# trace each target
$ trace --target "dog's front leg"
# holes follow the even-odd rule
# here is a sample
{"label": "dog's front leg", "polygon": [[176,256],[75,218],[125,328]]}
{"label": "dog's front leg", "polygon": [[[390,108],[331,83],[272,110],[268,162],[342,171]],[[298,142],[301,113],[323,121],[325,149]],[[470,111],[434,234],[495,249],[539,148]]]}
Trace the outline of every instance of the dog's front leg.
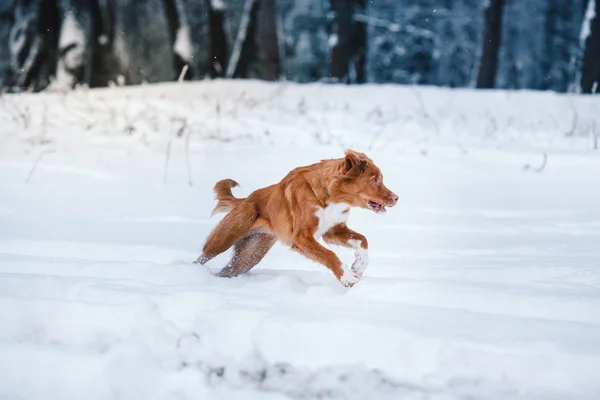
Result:
{"label": "dog's front leg", "polygon": [[341,262],[341,261],[334,252],[326,248],[319,243],[311,236],[300,236],[295,238],[291,248],[299,252],[305,256],[324,265],[332,271],[336,277],[344,286],[351,287],[361,279],[356,273]]}
{"label": "dog's front leg", "polygon": [[343,246],[354,249],[355,260],[352,266],[352,270],[358,277],[362,277],[368,265],[368,243],[365,236],[350,229],[343,223],[333,227],[323,235],[323,238],[326,243]]}

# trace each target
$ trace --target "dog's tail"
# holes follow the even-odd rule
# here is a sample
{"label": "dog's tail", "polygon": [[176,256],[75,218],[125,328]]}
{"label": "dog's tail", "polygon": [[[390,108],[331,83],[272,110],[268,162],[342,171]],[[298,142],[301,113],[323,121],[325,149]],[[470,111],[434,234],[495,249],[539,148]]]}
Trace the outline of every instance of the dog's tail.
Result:
{"label": "dog's tail", "polygon": [[226,179],[219,181],[215,184],[214,189],[218,202],[211,214],[212,215],[221,212],[230,212],[233,208],[244,200],[243,198],[236,198],[232,193],[231,189],[235,187],[240,185],[237,182],[231,179]]}

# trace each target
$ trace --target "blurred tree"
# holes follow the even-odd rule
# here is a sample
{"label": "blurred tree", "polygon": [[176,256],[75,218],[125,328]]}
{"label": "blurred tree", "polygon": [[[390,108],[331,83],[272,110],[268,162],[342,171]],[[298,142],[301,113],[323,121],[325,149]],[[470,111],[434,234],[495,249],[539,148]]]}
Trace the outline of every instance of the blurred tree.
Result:
{"label": "blurred tree", "polygon": [[503,0],[489,0],[488,5],[485,11],[485,25],[481,56],[477,81],[477,88],[493,88],[495,84],[496,75],[498,67],[498,55],[500,46],[502,26]]}
{"label": "blurred tree", "polygon": [[56,70],[59,29],[59,13],[58,4],[53,0],[26,0],[14,2],[13,20],[8,39],[11,69],[11,82],[16,89],[39,91],[47,87]]}
{"label": "blurred tree", "polygon": [[119,66],[119,71],[125,78],[126,84],[139,84],[143,82],[149,83],[174,80],[178,73],[175,69],[172,44],[168,21],[163,1],[159,0],[116,0],[114,18],[114,45],[113,50]]}
{"label": "blurred tree", "polygon": [[286,79],[301,82],[314,82],[328,76],[329,72],[328,60],[329,56],[327,18],[329,10],[328,2],[324,0],[278,0],[278,9],[279,19],[282,23],[280,30],[280,35],[283,72]]}
{"label": "blurred tree", "polygon": [[218,0],[211,1],[205,0],[202,2],[206,3],[209,9],[209,25],[210,51],[210,75],[213,77],[224,76],[228,58],[228,51],[229,49],[224,25],[225,23],[225,4]]}
{"label": "blurred tree", "polygon": [[93,87],[123,80],[129,84],[175,80],[186,63],[189,67],[186,79],[222,76],[275,80],[281,78],[301,82],[329,79],[350,83],[377,82],[463,87],[468,86],[565,91],[596,91],[599,71],[597,0],[488,0],[302,0],[0,0],[0,86],[13,86],[20,89],[41,90],[52,81],[65,87],[87,82]]}
{"label": "blurred tree", "polygon": [[256,35],[258,54],[258,74],[261,79],[271,81],[279,80],[280,74],[280,47],[278,41],[276,0],[257,0],[256,25],[257,32]]}
{"label": "blurred tree", "polygon": [[369,5],[367,15],[359,16],[367,25],[367,80],[375,82],[388,82],[410,84],[425,84],[461,87],[469,85],[472,79],[478,44],[477,39],[481,24],[480,0],[375,0]]}
{"label": "blurred tree", "polygon": [[366,81],[366,48],[367,44],[366,9],[366,0],[332,0],[330,4],[331,10],[328,16],[329,22],[329,46],[330,50],[329,65],[329,78],[335,81],[351,83],[362,83]]}
{"label": "blurred tree", "polygon": [[[8,37],[10,37],[10,32],[13,21],[13,7],[12,0],[9,1],[5,0],[0,0],[0,93],[6,88],[12,86],[12,72],[10,62],[10,54]],[[7,38],[2,41],[1,38]]]}
{"label": "blurred tree", "polygon": [[228,78],[237,77],[257,77],[251,70],[253,62],[253,55],[255,52],[254,44],[254,39],[256,4],[256,0],[231,0],[226,10],[227,27],[228,27],[226,38],[232,50],[228,60],[227,67],[224,75]]}
{"label": "blurred tree", "polygon": [[584,20],[583,25],[581,38],[584,43],[584,47],[583,62],[581,74],[581,91],[584,93],[600,93],[600,8],[598,4],[598,0],[589,0],[588,7]]}
{"label": "blurred tree", "polygon": [[353,32],[352,28],[353,16],[353,0],[331,0],[331,5],[332,15],[330,25],[330,32],[329,43],[331,50],[329,62],[330,76],[334,79],[341,82],[348,82],[349,79],[348,74],[350,61]]}
{"label": "blurred tree", "polygon": [[95,45],[93,7],[95,0],[59,0],[60,22],[60,31],[58,45],[58,61],[55,78],[52,83],[53,86],[66,89],[73,88],[78,84],[89,85],[91,80],[92,64],[92,55]]}
{"label": "blurred tree", "polygon": [[368,14],[364,16],[364,22],[368,24],[367,33],[369,45],[367,49],[368,68],[367,72],[368,80],[374,82],[385,82],[411,84],[431,83],[427,61],[434,57],[433,50],[438,36],[427,27],[433,9],[423,7],[418,0],[373,0],[368,8]]}
{"label": "blurred tree", "polygon": [[365,15],[367,12],[367,7],[366,0],[357,0],[354,15],[353,26],[354,24],[354,33],[352,37],[352,41],[351,46],[353,50],[353,56],[351,60],[350,77],[350,82],[363,83],[367,81],[366,75],[367,57],[367,23],[355,17],[358,15]]}
{"label": "blurred tree", "polygon": [[583,1],[565,0],[548,0],[546,4],[545,17],[543,33],[540,38],[544,45],[542,56],[540,60],[540,85],[536,89],[564,92],[568,90],[576,74],[575,66],[573,62],[579,53],[578,38],[584,6]]}
{"label": "blurred tree", "polygon": [[481,33],[483,29],[484,19],[483,5],[481,0],[446,0],[440,3],[440,7],[436,8],[432,14],[434,21],[433,31],[436,35],[434,57],[434,74],[431,80],[437,85],[457,87],[475,86],[477,76],[481,50]]}
{"label": "blurred tree", "polygon": [[232,51],[229,60],[226,73],[226,77],[255,78],[272,81],[278,80],[281,75],[281,60],[278,33],[278,14],[275,0],[245,0],[239,19],[239,23],[235,24],[236,29],[232,33],[231,37],[235,38],[232,44]]}

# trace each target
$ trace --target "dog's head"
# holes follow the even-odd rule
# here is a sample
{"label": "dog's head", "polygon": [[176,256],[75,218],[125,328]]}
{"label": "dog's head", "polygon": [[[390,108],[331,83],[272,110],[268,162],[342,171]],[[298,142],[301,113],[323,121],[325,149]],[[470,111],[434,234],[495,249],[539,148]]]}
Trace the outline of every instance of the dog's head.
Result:
{"label": "dog's head", "polygon": [[344,197],[344,201],[349,203],[351,206],[369,209],[377,213],[385,212],[387,207],[393,207],[398,202],[398,196],[386,187],[383,182],[383,176],[380,170],[371,159],[364,154],[351,150],[347,150],[341,162],[339,170],[341,174],[335,188],[338,193]]}

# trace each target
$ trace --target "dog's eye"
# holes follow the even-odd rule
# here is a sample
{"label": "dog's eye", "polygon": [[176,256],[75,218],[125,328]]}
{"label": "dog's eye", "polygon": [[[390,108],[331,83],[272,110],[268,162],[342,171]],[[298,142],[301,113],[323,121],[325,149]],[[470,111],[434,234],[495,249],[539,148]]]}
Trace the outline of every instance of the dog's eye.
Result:
{"label": "dog's eye", "polygon": [[378,184],[378,179],[376,178],[374,178],[372,182],[375,184]]}

